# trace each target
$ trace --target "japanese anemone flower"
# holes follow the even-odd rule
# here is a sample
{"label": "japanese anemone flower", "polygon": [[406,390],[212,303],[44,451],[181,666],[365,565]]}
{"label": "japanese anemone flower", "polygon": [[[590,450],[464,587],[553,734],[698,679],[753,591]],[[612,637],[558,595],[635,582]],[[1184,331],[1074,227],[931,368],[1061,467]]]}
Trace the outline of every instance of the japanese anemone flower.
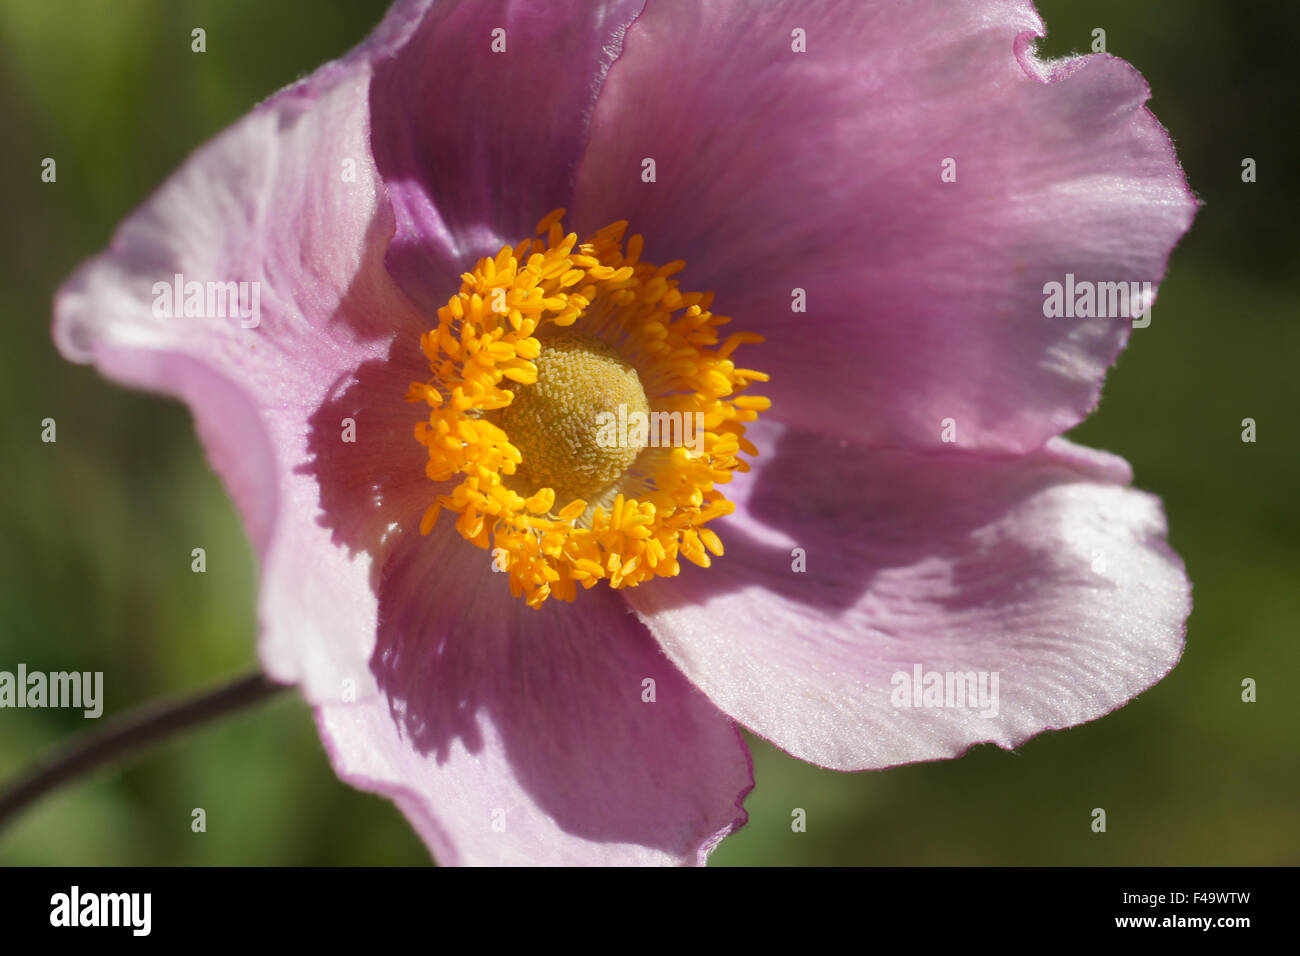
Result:
{"label": "japanese anemone flower", "polygon": [[[1033,49],[1045,28],[1028,0],[745,2],[741,0],[402,0],[363,45],[274,96],[198,151],[56,295],[54,335],[63,354],[123,384],[181,397],[240,511],[260,562],[260,657],[267,675],[302,688],[339,776],[395,800],[441,863],[698,863],[742,821],[753,770],[740,726],[819,766],[853,771],[956,756],[981,741],[1012,749],[1037,733],[1099,718],[1158,681],[1180,657],[1190,589],[1156,499],[1132,489],[1125,461],[1058,437],[1088,414],[1131,326],[1124,318],[1048,318],[1048,283],[1157,282],[1196,208],[1139,73],[1107,54],[1044,63]],[[703,423],[694,444],[600,441],[592,421],[619,406]],[[897,675],[998,675],[997,707],[913,706]],[[213,306],[213,288],[238,299],[243,312]]]}

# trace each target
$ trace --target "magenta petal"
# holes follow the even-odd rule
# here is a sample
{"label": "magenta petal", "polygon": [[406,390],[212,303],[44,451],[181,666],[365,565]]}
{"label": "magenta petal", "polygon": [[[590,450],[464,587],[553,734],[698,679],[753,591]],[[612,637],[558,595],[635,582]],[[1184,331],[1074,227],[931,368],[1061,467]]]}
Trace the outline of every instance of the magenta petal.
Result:
{"label": "magenta petal", "polygon": [[[982,740],[1013,748],[1040,731],[1090,721],[1122,705],[1165,675],[1179,659],[1191,600],[1182,564],[1165,543],[1165,521],[1157,498],[1125,487],[1130,472],[1123,460],[1057,439],[1026,457],[985,458],[951,449],[950,454],[872,451],[772,425],[752,429],[762,465],[732,486],[742,508],[721,532],[728,552],[707,571],[696,569],[625,592],[675,664],[726,713],[797,757],[838,769],[865,769],[954,756]],[[900,673],[912,678],[919,666],[926,681],[930,672],[999,674],[997,714],[967,706],[920,707],[895,699]],[[803,549],[807,572],[797,572],[795,549]]]}
{"label": "magenta petal", "polygon": [[[735,1],[652,3],[628,30],[624,50],[603,87],[578,181],[573,220],[580,233],[621,217],[645,235],[647,259],[685,259],[684,286],[717,291],[715,310],[768,337],[767,345],[742,350],[745,364],[771,373],[772,415],[782,421],[872,444],[939,446],[942,420],[952,418],[963,447],[1027,451],[1077,423],[1096,402],[1104,373],[1127,339],[1127,320],[1045,318],[1043,286],[1071,274],[1081,281],[1159,281],[1172,246],[1189,226],[1195,209],[1166,132],[1144,106],[1150,92],[1138,72],[1121,60],[1102,54],[1044,65],[1031,50],[1043,27],[1028,1],[741,3]],[[793,29],[806,30],[807,53],[791,51]],[[791,312],[795,288],[806,290],[807,314]],[[957,182],[941,182],[942,162],[956,161]],[[643,159],[656,160],[656,182],[642,182]]]}
{"label": "magenta petal", "polygon": [[[344,681],[363,675],[377,628],[368,554],[334,545],[347,511],[335,516],[333,529],[319,524],[320,489],[308,463],[323,450],[314,446],[310,421],[363,364],[386,356],[400,332],[407,340],[410,362],[392,367],[392,394],[376,405],[374,416],[396,418],[412,457],[406,473],[427,492],[418,446],[410,439],[414,416],[402,397],[409,380],[423,376],[416,339],[425,322],[388,276],[382,259],[394,220],[368,151],[368,55],[381,55],[399,40],[406,7],[400,5],[366,46],[277,95],[201,149],[118,229],[107,251],[84,264],[60,290],[55,300],[54,337],[65,357],[94,364],[112,380],[181,397],[192,409],[211,462],[231,490],[262,564],[259,615],[263,626],[260,654],[270,675],[280,680],[302,682],[309,696],[336,699],[344,691]],[[257,283],[257,314],[253,314],[252,285],[246,286],[246,317],[159,317],[154,311],[162,287],[183,283]],[[319,422],[314,443],[344,455],[360,446],[342,444],[343,421]],[[360,508],[365,501],[355,488],[350,499]]]}
{"label": "magenta petal", "polygon": [[618,595],[603,587],[580,595],[581,608],[552,602],[536,612],[510,596],[486,553],[468,545],[445,519],[428,538],[415,538],[395,550],[382,578],[380,638],[372,668],[388,699],[318,707],[318,723],[338,774],[355,785],[394,797],[442,864],[596,864],[701,863],[716,843],[746,819],[740,803],[753,784],[747,750],[735,727],[674,669]]}
{"label": "magenta petal", "polygon": [[476,0],[432,5],[409,42],[395,57],[377,68],[371,99],[374,120],[373,149],[396,210],[397,233],[389,253],[389,267],[409,294],[424,305],[441,305],[456,289],[455,277],[478,260],[532,235],[537,221],[554,207],[568,206],[593,104],[610,64],[620,51],[624,29],[645,0],[621,0],[597,4],[581,0]]}

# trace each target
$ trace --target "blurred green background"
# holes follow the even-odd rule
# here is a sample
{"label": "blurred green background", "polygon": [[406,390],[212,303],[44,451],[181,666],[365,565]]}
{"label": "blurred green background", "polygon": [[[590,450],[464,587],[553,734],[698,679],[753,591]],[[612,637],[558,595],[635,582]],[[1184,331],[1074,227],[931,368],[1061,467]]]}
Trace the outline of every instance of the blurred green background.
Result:
{"label": "blurred green background", "polygon": [[[1300,43],[1300,4],[1230,0],[1041,2],[1049,54],[1088,51],[1094,26],[1106,29],[1108,50],[1135,63],[1153,86],[1152,108],[1173,134],[1191,183],[1206,205],[1174,257],[1149,329],[1139,330],[1108,380],[1101,408],[1073,437],[1127,456],[1141,486],[1165,498],[1175,547],[1187,562],[1196,600],[1184,660],[1166,680],[1119,712],[1082,728],[1040,736],[1014,754],[983,746],[959,760],[849,776],[810,767],[754,741],[758,786],[747,802],[752,820],[713,855],[722,864],[1300,864],[1300,735],[1295,688],[1300,669],[1300,507],[1296,500],[1300,265],[1295,59]],[[139,702],[200,688],[254,666],[254,565],[235,510],[205,463],[186,410],[174,402],[123,390],[57,358],[48,334],[52,290],[193,149],[274,90],[356,43],[381,16],[383,4],[356,0],[5,0],[0,6],[0,187],[6,228],[0,243],[0,429],[5,493],[0,496],[0,668],[105,670],[108,718]],[[160,748],[125,771],[102,773],[59,791],[0,834],[0,864],[360,864],[428,862],[424,848],[389,802],[351,790],[333,777],[302,701],[291,694]],[[8,778],[51,745],[88,727],[77,711],[0,711],[0,778]],[[189,551],[198,542],[207,548],[208,573],[189,573]],[[1109,832],[1091,833],[1089,811],[1107,808]],[[43,157],[58,159],[57,184],[39,182]],[[207,53],[190,53],[190,29],[207,29]],[[207,833],[190,832],[190,808],[207,809]],[[58,443],[39,441],[42,418],[58,420]],[[1258,680],[1258,703],[1239,701],[1244,676]],[[1241,183],[1242,158],[1258,160],[1258,183]],[[1242,418],[1257,419],[1258,443],[1240,442]],[[807,833],[790,832],[792,807],[808,811]]]}

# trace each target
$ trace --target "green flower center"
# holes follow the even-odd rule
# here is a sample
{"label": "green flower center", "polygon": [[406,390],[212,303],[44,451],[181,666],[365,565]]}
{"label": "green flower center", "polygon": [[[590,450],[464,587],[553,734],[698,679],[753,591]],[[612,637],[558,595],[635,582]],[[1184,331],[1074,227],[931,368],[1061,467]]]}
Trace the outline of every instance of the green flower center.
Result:
{"label": "green flower center", "polygon": [[644,442],[610,441],[609,416],[620,419],[620,405],[624,415],[649,414],[649,404],[636,370],[613,348],[592,337],[571,331],[541,338],[541,352],[534,361],[538,373],[535,384],[516,386],[511,404],[495,414],[495,424],[502,428],[523,457],[518,472],[531,486],[530,492],[547,486],[554,490],[557,509],[575,498],[589,500],[624,475],[644,446]]}

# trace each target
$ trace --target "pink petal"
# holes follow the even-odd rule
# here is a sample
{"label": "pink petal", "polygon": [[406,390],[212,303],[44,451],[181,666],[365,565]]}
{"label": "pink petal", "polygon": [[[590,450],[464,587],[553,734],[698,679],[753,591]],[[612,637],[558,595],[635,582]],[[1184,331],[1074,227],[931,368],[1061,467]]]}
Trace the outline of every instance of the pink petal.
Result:
{"label": "pink petal", "polygon": [[[377,69],[371,100],[374,119],[373,150],[397,212],[397,233],[389,253],[389,266],[404,288],[423,305],[441,305],[456,289],[456,277],[478,259],[532,235],[536,222],[553,208],[568,205],[592,107],[609,66],[621,48],[623,31],[645,0],[626,0],[597,4],[579,0],[475,0],[469,3],[442,3],[431,6],[407,46]],[[494,52],[494,43],[504,43],[504,52]]]}
{"label": "pink petal", "polygon": [[[746,819],[740,803],[754,782],[746,748],[734,726],[675,670],[618,596],[604,587],[579,595],[580,607],[551,602],[539,612],[510,597],[488,554],[468,545],[445,518],[428,538],[415,538],[394,551],[381,583],[381,634],[372,668],[389,699],[319,706],[316,717],[337,772],[356,786],[393,797],[443,864],[602,864],[701,863],[716,843]],[[654,702],[643,701],[647,678],[654,681]]]}
{"label": "pink petal", "polygon": [[[1196,210],[1166,132],[1144,106],[1150,92],[1139,74],[1123,61],[1103,54],[1044,65],[1031,50],[1043,27],[1028,0],[802,3],[652,2],[627,32],[625,47],[601,92],[579,178],[573,220],[580,233],[621,217],[646,237],[646,257],[654,261],[686,260],[683,287],[716,290],[715,310],[768,337],[767,344],[742,351],[745,365],[772,372],[773,416],[790,423],[869,443],[930,447],[939,446],[942,419],[954,418],[960,445],[1025,451],[1076,424],[1096,402],[1103,374],[1127,339],[1127,320],[1045,318],[1043,285],[1072,273],[1081,281],[1156,281]],[[957,183],[941,183],[941,162],[956,159]],[[807,53],[791,52],[794,28],[807,30]],[[806,290],[807,314],[792,313],[793,289]],[[642,162],[656,160],[656,182],[642,182]]]}
{"label": "pink petal", "polygon": [[[371,559],[361,546],[339,547],[342,526],[355,527],[374,510],[363,488],[338,496],[343,507],[330,529],[320,524],[321,494],[311,459],[361,458],[398,429],[410,464],[400,473],[427,493],[420,451],[410,436],[414,413],[402,398],[409,382],[426,374],[417,344],[423,321],[383,268],[383,255],[394,221],[368,149],[368,56],[381,56],[399,42],[411,7],[400,4],[366,45],[277,95],[201,149],[119,228],[106,252],[84,264],[56,295],[54,337],[65,357],[95,363],[104,374],[121,383],[177,396],[190,404],[207,453],[235,499],[262,564],[260,603],[262,663],[276,680],[302,682],[310,696],[337,699],[348,679],[368,690],[365,664],[373,645],[378,606],[369,585]],[[179,272],[185,281],[258,283],[260,315],[255,318],[154,317],[155,283],[171,284]],[[408,362],[394,359],[387,382],[355,444],[343,444],[342,404],[360,365],[390,363],[389,348]]]}
{"label": "pink petal", "polygon": [[[709,569],[687,568],[682,575],[625,592],[674,663],[726,713],[797,757],[840,770],[865,769],[954,756],[984,740],[1011,749],[1041,731],[1090,721],[1120,706],[1165,676],[1180,657],[1190,589],[1181,563],[1165,543],[1165,521],[1157,498],[1125,487],[1131,473],[1122,459],[1056,439],[1029,457],[980,457],[952,449],[947,454],[877,451],[761,423],[753,431],[761,465],[731,486],[743,508],[721,534],[728,552]],[[913,675],[919,665],[923,672],[1000,674],[997,715],[983,716],[980,708],[897,706],[895,674]],[[792,571],[795,547],[805,549],[806,572]]]}

